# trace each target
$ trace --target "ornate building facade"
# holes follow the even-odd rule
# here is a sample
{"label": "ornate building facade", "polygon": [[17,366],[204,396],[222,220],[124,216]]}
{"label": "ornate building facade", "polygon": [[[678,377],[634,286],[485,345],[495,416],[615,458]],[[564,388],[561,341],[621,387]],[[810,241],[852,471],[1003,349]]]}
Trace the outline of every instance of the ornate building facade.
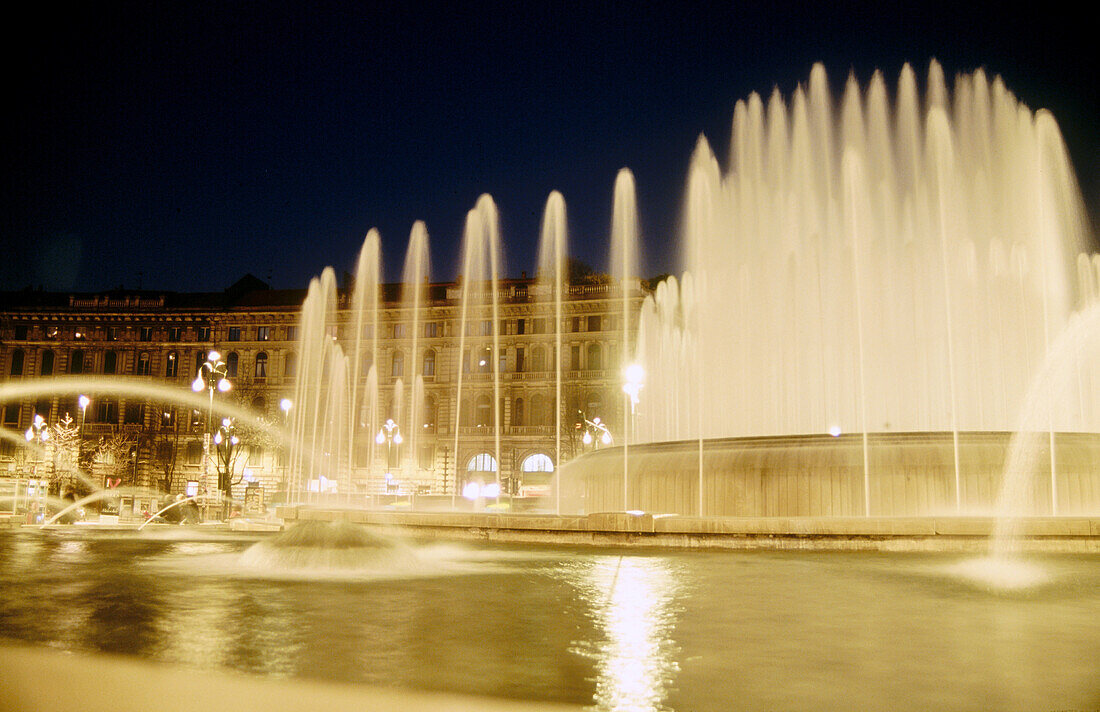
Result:
{"label": "ornate building facade", "polygon": [[[0,441],[0,477],[17,478],[57,469],[61,445],[33,453],[19,443],[35,420],[52,428],[66,422],[79,435],[73,458],[84,458],[94,481],[127,484],[163,492],[185,492],[204,481],[204,434],[212,430],[204,411],[172,401],[172,392],[187,393],[209,351],[219,352],[233,389],[218,395],[279,426],[288,422],[300,356],[299,311],[305,292],[272,290],[250,275],[222,293],[164,293],[145,291],[70,294],[29,291],[0,294],[0,389],[52,377],[93,377],[80,392],[4,395],[0,401],[4,440]],[[561,418],[556,417],[555,304],[534,280],[524,278],[499,284],[499,354],[492,356],[492,323],[466,318],[466,340],[461,340],[459,284],[431,284],[420,313],[414,354],[408,306],[399,303],[400,285],[383,285],[378,323],[377,384],[382,419],[391,418],[398,384],[421,375],[424,385],[418,423],[399,422],[406,434],[395,457],[392,440],[355,458],[350,490],[358,494],[396,493],[450,494],[472,479],[499,478],[507,490],[519,494],[545,493],[553,469],[584,450],[583,433],[595,423],[613,440],[624,428],[623,358],[623,286],[599,280],[569,286],[562,305]],[[289,466],[285,443],[242,427],[232,466],[235,479],[258,484],[269,501],[287,490]],[[105,376],[155,386],[142,395],[97,393],[93,379]],[[644,291],[640,281],[627,282],[627,338],[631,341]],[[338,313],[331,335],[342,340],[353,327]],[[501,376],[499,411],[493,407],[495,368]],[[461,408],[456,399],[460,372],[464,384]],[[360,423],[373,434],[380,423]],[[499,448],[494,418],[500,412]],[[402,476],[392,477],[395,459]]]}

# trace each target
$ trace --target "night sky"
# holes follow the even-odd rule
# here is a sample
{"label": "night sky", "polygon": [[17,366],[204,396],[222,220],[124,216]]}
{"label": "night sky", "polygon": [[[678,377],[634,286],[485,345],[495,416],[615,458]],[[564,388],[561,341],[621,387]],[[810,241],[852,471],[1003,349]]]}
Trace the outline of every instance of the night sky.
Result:
{"label": "night sky", "polygon": [[532,11],[526,3],[438,8],[369,9],[371,3],[277,2],[161,3],[34,6],[29,19],[8,18],[4,57],[13,104],[5,111],[5,180],[0,289],[102,290],[116,287],[216,292],[249,271],[277,288],[302,288],[327,265],[350,271],[365,233],[374,226],[383,234],[384,279],[398,280],[411,224],[423,218],[431,236],[434,280],[453,278],[464,217],[482,191],[492,194],[500,208],[508,274],[534,271],[540,215],[549,191],[559,189],[567,200],[573,253],[598,268],[605,268],[614,176],[625,165],[637,176],[646,274],[676,270],[675,236],[688,160],[700,132],[725,156],[734,101],[777,86],[787,96],[821,60],[838,92],[850,70],[865,84],[877,67],[893,89],[903,62],[911,61],[922,81],[934,56],[949,76],[983,66],[1033,109],[1048,107],[1060,121],[1095,227],[1100,210],[1100,135],[1095,21],[1037,2],[1026,15],[970,3],[900,9],[893,3],[850,5],[769,4],[768,10],[728,5],[546,4]]}

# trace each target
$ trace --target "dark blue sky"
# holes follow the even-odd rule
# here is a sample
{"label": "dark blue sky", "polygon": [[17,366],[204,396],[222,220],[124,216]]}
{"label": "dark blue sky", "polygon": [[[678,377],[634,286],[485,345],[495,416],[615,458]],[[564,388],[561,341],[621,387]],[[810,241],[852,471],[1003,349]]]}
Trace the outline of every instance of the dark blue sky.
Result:
{"label": "dark blue sky", "polygon": [[423,218],[431,235],[435,279],[452,278],[465,214],[482,192],[491,192],[500,207],[509,273],[533,270],[540,214],[549,191],[559,189],[567,199],[573,251],[596,267],[604,267],[614,175],[626,165],[636,174],[648,273],[669,270],[687,160],[701,131],[725,155],[733,103],[753,91],[790,93],[821,60],[838,89],[851,69],[864,82],[879,67],[893,86],[903,62],[911,61],[922,77],[935,56],[949,76],[984,65],[1032,108],[1049,107],[1062,127],[1095,223],[1100,195],[1100,137],[1094,21],[1036,3],[1028,15],[967,3],[899,9],[892,3],[857,5],[770,4],[767,9],[739,5],[600,4],[480,5],[475,7],[367,9],[368,3],[219,2],[34,7],[30,20],[10,19],[4,56],[15,106],[8,108],[0,290],[34,285],[59,290],[95,290],[119,286],[177,290],[220,290],[248,271],[282,288],[302,287],[326,265],[350,269],[364,234],[373,226],[382,230],[386,279],[397,279],[412,221]]}

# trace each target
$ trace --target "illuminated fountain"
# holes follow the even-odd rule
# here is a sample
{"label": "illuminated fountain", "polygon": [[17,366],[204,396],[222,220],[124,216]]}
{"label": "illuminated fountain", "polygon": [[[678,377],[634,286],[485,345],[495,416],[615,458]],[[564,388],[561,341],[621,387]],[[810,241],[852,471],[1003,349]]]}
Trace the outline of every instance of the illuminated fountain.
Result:
{"label": "illuminated fountain", "polygon": [[[820,64],[787,103],[776,90],[766,102],[755,94],[735,107],[729,165],[725,173],[703,137],[692,158],[686,194],[683,246],[687,272],[660,285],[641,311],[637,357],[647,373],[636,418],[639,440],[648,442],[620,479],[609,476],[620,453],[600,453],[574,471],[572,494],[584,493],[586,510],[637,509],[711,515],[915,515],[993,512],[1010,434],[1017,429],[1024,397],[1049,348],[1100,281],[1100,263],[1080,254],[1087,244],[1087,227],[1078,189],[1057,125],[1048,111],[1032,112],[982,71],[959,77],[950,95],[938,64],[932,63],[923,100],[912,69],[903,69],[893,104],[879,72],[864,90],[851,77],[836,107]],[[1100,509],[1099,375],[1082,363],[1066,400],[1044,421],[1051,472],[1027,513],[1085,514]],[[1077,493],[1059,499],[1058,489]]]}
{"label": "illuminated fountain", "polygon": [[[555,464],[568,466],[555,487],[554,510],[639,510],[706,515],[898,516],[995,513],[1010,436],[1017,430],[1026,391],[1069,318],[1099,290],[1100,262],[1081,253],[1089,240],[1080,196],[1057,125],[1048,111],[1033,112],[982,71],[958,77],[950,93],[939,65],[932,62],[923,98],[911,67],[903,68],[893,101],[879,72],[864,89],[852,77],[835,103],[820,64],[787,101],[776,90],[766,102],[755,94],[735,107],[728,168],[723,172],[706,139],[700,138],[689,168],[682,239],[686,272],[659,285],[636,316],[622,289],[623,343],[618,366],[629,378],[621,406],[624,429],[616,447],[563,463],[561,363],[567,241],[565,198],[552,192],[544,212],[534,297],[553,308]],[[388,421],[412,440],[385,469],[389,477],[409,478],[426,407],[420,360],[379,364],[379,329],[388,328],[405,353],[416,355],[428,269],[426,228],[418,222],[410,237],[398,314],[383,289],[379,235],[371,230],[360,254],[353,288],[342,297],[331,268],[312,283],[303,310],[291,470],[295,501],[378,491],[379,446],[393,447],[378,424]],[[454,451],[471,442],[500,462],[500,429],[476,430],[469,415],[474,397],[491,404],[491,424],[501,423],[500,326],[501,235],[495,203],[483,195],[467,216],[454,324],[458,345],[454,395],[448,398]],[[1083,514],[1100,509],[1099,375],[1080,365],[1064,405],[1043,423],[1050,473],[1030,490],[1030,513]],[[632,174],[623,169],[615,183],[610,274],[620,285],[636,275],[638,231]],[[435,474],[437,489],[460,491],[456,472]]]}

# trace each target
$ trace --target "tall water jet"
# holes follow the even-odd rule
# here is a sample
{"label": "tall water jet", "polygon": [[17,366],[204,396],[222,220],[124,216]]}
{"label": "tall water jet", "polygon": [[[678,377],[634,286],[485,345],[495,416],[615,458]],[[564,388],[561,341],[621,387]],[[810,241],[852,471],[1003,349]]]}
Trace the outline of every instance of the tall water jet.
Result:
{"label": "tall water jet", "polygon": [[[373,228],[366,237],[359,254],[353,285],[347,302],[341,299],[333,270],[327,267],[318,278],[312,280],[302,307],[297,346],[299,357],[295,377],[290,473],[291,488],[299,498],[304,490],[307,502],[335,487],[349,497],[353,493],[356,465],[361,463],[369,468],[374,461],[373,426],[378,423],[378,392],[376,370],[378,343],[380,292],[380,236]],[[342,310],[348,315],[346,320],[339,315]]]}
{"label": "tall water jet", "polygon": [[[995,559],[1005,560],[1015,552],[1022,516],[1058,513],[1058,476],[1070,476],[1068,472],[1059,473],[1054,452],[1066,452],[1066,459],[1076,459],[1071,434],[1095,430],[1097,405],[1100,401],[1100,380],[1096,365],[1100,349],[1100,302],[1095,301],[1072,316],[1067,327],[1054,342],[1028,391],[1018,426],[1008,448],[1000,497],[997,504],[998,519],[991,546],[991,553]],[[1067,513],[1081,514],[1100,497],[1099,492],[1083,492],[1078,481],[1073,505],[1079,510]],[[1048,459],[1050,476],[1045,493],[1042,481],[1035,476],[1045,454]],[[1040,509],[1044,493],[1049,494],[1049,509],[1045,512]],[[1072,471],[1082,469],[1079,463],[1067,463],[1066,469]]]}
{"label": "tall water jet", "polygon": [[[621,357],[619,367],[621,376],[627,377],[635,358],[630,347],[630,325],[632,320],[629,283],[638,273],[638,255],[639,233],[634,175],[628,168],[621,168],[614,183],[611,234],[611,274],[618,282],[620,290]],[[633,375],[627,386],[633,388],[633,393],[625,392],[623,446],[623,510],[629,509],[628,483],[629,461],[629,448],[632,432],[636,399],[641,375]]]}
{"label": "tall water jet", "polygon": [[411,230],[404,265],[401,300],[402,315],[409,333],[405,336],[410,339],[408,374],[412,382],[411,397],[407,409],[408,417],[402,421],[408,440],[406,460],[410,465],[405,469],[410,471],[415,467],[416,456],[419,451],[424,402],[423,377],[423,366],[424,360],[420,352],[420,339],[422,335],[421,308],[428,298],[427,291],[430,280],[430,265],[429,236],[424,222],[416,220]]}
{"label": "tall water jet", "polygon": [[304,490],[307,502],[311,497],[309,484],[320,468],[315,456],[319,451],[317,440],[318,427],[322,414],[321,407],[325,393],[323,388],[324,364],[333,346],[333,340],[326,331],[328,315],[334,312],[336,304],[335,273],[328,267],[320,277],[311,280],[302,308],[297,349],[299,360],[295,382],[294,402],[300,406],[293,411],[292,442],[289,474],[298,498]]}
{"label": "tall water jet", "polygon": [[[939,66],[933,63],[923,109],[911,68],[903,69],[892,105],[880,74],[862,91],[852,78],[835,108],[822,66],[814,66],[807,86],[797,88],[789,106],[774,92],[766,104],[755,94],[735,107],[729,166],[724,172],[703,139],[692,158],[687,191],[684,242],[686,275],[658,290],[642,310],[639,347],[648,375],[642,429],[652,441],[705,437],[935,431],[1012,430],[1030,379],[1051,337],[1064,327],[1075,299],[1071,276],[1086,238],[1084,213],[1057,127],[1046,112],[1030,113],[999,81],[980,72],[959,78],[950,96]],[[961,512],[968,495],[956,481],[953,499]],[[868,476],[864,476],[864,501],[869,510]]]}
{"label": "tall water jet", "polygon": [[[501,393],[499,359],[500,349],[499,288],[501,253],[498,210],[490,195],[483,194],[467,214],[463,240],[461,307],[458,321],[460,326],[456,391],[454,411],[455,433],[454,441],[455,461],[455,493],[459,485],[460,449],[460,436],[463,425],[463,402],[464,376],[476,363],[481,373],[491,373],[493,382],[493,401],[490,406],[493,421],[488,424],[493,430],[495,466],[495,483],[499,492],[501,459],[500,397]],[[477,354],[468,353],[466,348],[468,333],[472,325],[477,325],[479,347],[491,342],[491,348],[485,348]],[[472,403],[466,411],[472,416],[474,409]]]}
{"label": "tall water jet", "polygon": [[[351,495],[350,479],[360,441],[366,446],[368,452],[367,463],[374,463],[374,439],[371,431],[378,422],[375,418],[378,406],[377,388],[372,392],[369,382],[364,384],[363,379],[378,362],[379,324],[381,290],[381,246],[379,232],[372,227],[365,238],[359,254],[351,297],[351,310],[354,333],[352,342],[350,391],[352,395],[347,419],[348,437],[348,461],[349,485],[347,495]],[[362,368],[368,355],[367,369]]]}
{"label": "tall water jet", "polygon": [[[555,467],[560,469],[562,458],[562,362],[563,292],[566,284],[567,228],[564,198],[558,191],[553,191],[548,197],[544,212],[540,235],[537,277],[541,292],[551,295],[554,306],[555,339],[554,346],[555,412],[554,422],[555,432]],[[561,482],[560,473],[555,478],[555,512],[561,513]]]}

